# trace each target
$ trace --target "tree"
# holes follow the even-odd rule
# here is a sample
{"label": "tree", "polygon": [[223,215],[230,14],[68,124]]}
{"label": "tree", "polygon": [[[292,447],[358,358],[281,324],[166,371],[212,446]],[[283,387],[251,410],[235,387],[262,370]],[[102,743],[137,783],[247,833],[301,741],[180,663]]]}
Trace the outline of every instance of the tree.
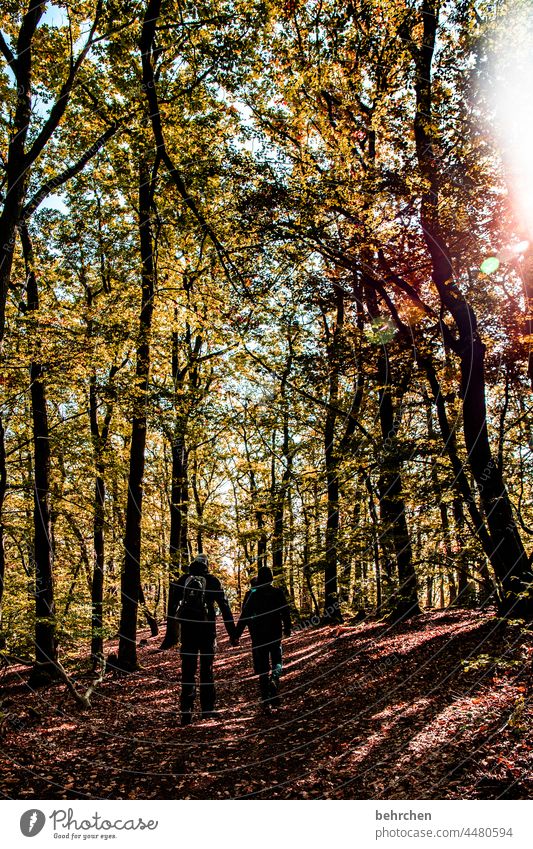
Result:
{"label": "tree", "polygon": [[154,259],[155,248],[152,227],[152,216],[159,158],[150,167],[147,159],[141,158],[139,165],[139,236],[141,267],[141,306],[139,318],[139,333],[136,352],[135,389],[134,409],[131,426],[131,433],[128,490],[124,537],[124,566],[121,579],[121,605],[120,636],[117,667],[129,673],[137,668],[136,638],[137,632],[137,613],[141,587],[141,530],[143,495],[143,482],[147,428],[147,409],[150,367],[150,340],[154,307],[155,264]]}

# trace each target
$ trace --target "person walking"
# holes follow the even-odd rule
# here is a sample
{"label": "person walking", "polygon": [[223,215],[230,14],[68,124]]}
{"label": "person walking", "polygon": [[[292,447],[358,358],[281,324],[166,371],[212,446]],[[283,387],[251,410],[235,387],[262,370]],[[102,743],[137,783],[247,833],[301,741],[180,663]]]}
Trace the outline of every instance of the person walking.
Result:
{"label": "person walking", "polygon": [[180,624],[182,675],[181,700],[181,724],[185,726],[191,723],[196,693],[196,677],[199,657],[200,667],[200,702],[202,718],[216,717],[217,713],[215,709],[216,695],[213,667],[216,644],[216,619],[215,604],[219,607],[228,635],[233,643],[235,635],[235,626],[232,612],[220,580],[209,572],[208,557],[204,554],[198,554],[189,566],[188,574],[180,577],[176,585],[176,617]]}
{"label": "person walking", "polygon": [[233,643],[235,646],[247,626],[249,629],[252,642],[252,652],[254,672],[259,676],[260,695],[263,707],[267,713],[280,706],[279,683],[283,668],[282,655],[282,636],[289,637],[291,633],[291,620],[289,607],[283,590],[272,585],[273,577],[271,570],[267,567],[260,567],[255,584],[248,591],[235,632]]}

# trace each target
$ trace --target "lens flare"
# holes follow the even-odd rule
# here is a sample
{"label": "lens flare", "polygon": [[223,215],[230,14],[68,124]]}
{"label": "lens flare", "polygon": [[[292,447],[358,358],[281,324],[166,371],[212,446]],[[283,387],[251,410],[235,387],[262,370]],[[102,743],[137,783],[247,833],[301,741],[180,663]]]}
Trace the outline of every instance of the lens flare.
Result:
{"label": "lens flare", "polygon": [[480,269],[481,272],[486,275],[489,275],[497,271],[500,265],[500,260],[496,257],[489,257],[481,264]]}
{"label": "lens flare", "polygon": [[[533,152],[532,148],[533,126],[533,10],[524,10],[507,16],[496,39],[496,47],[492,64],[492,76],[495,83],[488,94],[493,107],[497,135],[502,152],[508,185],[518,225],[529,238],[533,238]],[[516,251],[523,254],[529,245],[525,241],[526,249]]]}

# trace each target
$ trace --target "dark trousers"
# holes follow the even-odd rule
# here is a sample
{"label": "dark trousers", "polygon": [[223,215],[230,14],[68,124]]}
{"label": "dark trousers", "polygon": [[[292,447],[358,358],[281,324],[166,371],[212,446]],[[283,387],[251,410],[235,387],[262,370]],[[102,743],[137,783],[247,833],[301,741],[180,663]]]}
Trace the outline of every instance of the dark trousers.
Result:
{"label": "dark trousers", "polygon": [[196,677],[198,665],[198,658],[200,658],[200,704],[202,712],[208,712],[214,710],[216,695],[215,689],[213,668],[215,649],[215,635],[211,633],[201,634],[187,634],[182,627],[181,657],[182,665],[181,711],[187,713],[192,712],[196,694]]}
{"label": "dark trousers", "polygon": [[281,641],[279,640],[271,643],[258,645],[252,647],[254,671],[259,677],[259,685],[262,702],[268,702],[273,699],[277,698],[279,689],[279,681],[282,671],[282,650]]}

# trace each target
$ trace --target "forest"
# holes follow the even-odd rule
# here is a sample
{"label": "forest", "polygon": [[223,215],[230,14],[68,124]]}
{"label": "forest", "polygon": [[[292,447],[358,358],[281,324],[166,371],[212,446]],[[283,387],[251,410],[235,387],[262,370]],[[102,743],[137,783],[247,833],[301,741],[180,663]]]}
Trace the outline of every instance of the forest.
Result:
{"label": "forest", "polygon": [[[129,705],[147,667],[178,676],[178,624],[172,614],[176,581],[197,553],[207,553],[236,613],[259,567],[268,566],[288,597],[302,656],[322,651],[321,667],[338,645],[348,675],[356,640],[375,641],[399,663],[402,641],[428,633],[472,676],[481,669],[483,682],[504,680],[506,697],[499,695],[512,750],[525,733],[533,606],[533,420],[533,152],[533,14],[526,0],[173,0],[3,0],[0,31],[0,665],[8,699],[0,704],[0,735],[27,733],[20,746],[30,761],[35,719],[64,728],[64,711],[92,708],[84,731],[94,735],[106,723],[102,692]],[[499,753],[496,768],[508,773],[482,781],[473,795],[525,794],[528,770]],[[335,679],[328,685],[337,711],[348,721],[351,695]],[[105,768],[82,792],[128,793],[126,783],[109,784]],[[362,796],[411,792],[377,779],[356,791]],[[23,776],[2,782],[2,795],[25,794]],[[327,779],[314,776],[303,797],[326,793]],[[440,667],[416,642],[421,667]],[[27,795],[55,792],[50,776]],[[394,671],[369,657],[384,681]],[[307,728],[309,746],[319,735],[319,726]],[[238,652],[222,662],[234,669]]]}

